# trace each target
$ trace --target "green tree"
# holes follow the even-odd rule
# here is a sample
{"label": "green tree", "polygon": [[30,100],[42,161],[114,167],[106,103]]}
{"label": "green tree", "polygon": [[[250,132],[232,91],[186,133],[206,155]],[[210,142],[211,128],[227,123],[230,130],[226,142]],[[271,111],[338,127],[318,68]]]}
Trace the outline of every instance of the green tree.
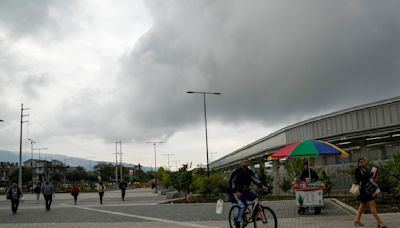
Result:
{"label": "green tree", "polygon": [[324,190],[328,195],[330,194],[332,189],[334,185],[334,184],[331,180],[330,176],[328,175],[327,174],[327,173],[324,167],[321,167],[320,170],[321,175],[320,180],[325,186],[325,190]]}
{"label": "green tree", "polygon": [[[28,167],[22,167],[22,180],[23,184],[25,184],[32,181],[32,168]],[[13,170],[13,171],[9,177],[10,182],[13,182],[18,183],[19,171],[19,169],[17,168]]]}
{"label": "green tree", "polygon": [[108,163],[102,162],[104,163],[98,163],[94,168],[96,175],[101,177],[101,180],[106,181],[110,181],[114,178],[115,174],[115,167],[112,163]]}
{"label": "green tree", "polygon": [[174,188],[180,192],[183,191],[185,192],[185,197],[186,197],[190,190],[190,189],[192,182],[192,172],[190,171],[188,171],[188,165],[186,164],[179,169],[179,171],[175,172],[172,173],[170,178],[171,184]]}
{"label": "green tree", "polygon": [[73,182],[77,181],[86,180],[89,178],[88,174],[84,168],[80,166],[79,166],[75,168],[69,168],[67,171],[67,179]]}

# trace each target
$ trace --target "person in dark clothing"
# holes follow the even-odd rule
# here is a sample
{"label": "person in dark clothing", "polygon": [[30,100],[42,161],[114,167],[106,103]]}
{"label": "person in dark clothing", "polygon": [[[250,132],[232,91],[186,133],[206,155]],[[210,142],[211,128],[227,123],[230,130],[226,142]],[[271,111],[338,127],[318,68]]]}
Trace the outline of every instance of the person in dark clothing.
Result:
{"label": "person in dark clothing", "polygon": [[53,184],[48,181],[47,181],[42,184],[41,189],[42,192],[45,200],[46,210],[49,211],[51,206],[54,192],[54,189]]}
{"label": "person in dark clothing", "polygon": [[17,212],[17,211],[21,197],[22,197],[22,193],[20,189],[17,185],[16,183],[13,183],[11,187],[9,189],[7,193],[7,199],[10,199],[11,201],[11,208],[14,216]]}
{"label": "person in dark clothing", "polygon": [[230,178],[229,185],[233,195],[233,199],[237,202],[240,208],[238,214],[236,218],[235,226],[240,228],[240,222],[245,211],[247,205],[247,201],[252,201],[257,197],[256,193],[250,189],[250,185],[252,182],[258,186],[258,187],[262,187],[262,183],[254,174],[248,167],[252,163],[247,159],[241,160],[241,167],[237,169],[232,173]]}
{"label": "person in dark clothing", "polygon": [[121,181],[119,184],[119,188],[121,189],[121,193],[122,201],[126,200],[125,199],[125,195],[127,186],[127,184],[125,181]]}
{"label": "person in dark clothing", "polygon": [[366,160],[362,158],[358,160],[358,166],[355,171],[355,177],[356,183],[360,185],[360,193],[357,197],[357,199],[360,203],[360,205],[356,214],[355,220],[354,223],[355,226],[363,226],[365,225],[361,223],[361,217],[365,209],[368,202],[370,209],[371,213],[375,218],[377,223],[377,227],[380,228],[384,228],[386,227],[378,215],[376,207],[376,203],[374,197],[366,192],[365,189],[366,184],[370,181],[371,178],[375,178],[373,173],[368,171],[366,167]]}
{"label": "person in dark clothing", "polygon": [[306,160],[306,162],[304,162],[303,171],[300,177],[300,180],[305,181],[306,181],[306,178],[309,178],[311,173],[311,177],[310,179],[313,183],[314,182],[319,180],[319,178],[316,172],[313,170],[309,168],[309,164]]}

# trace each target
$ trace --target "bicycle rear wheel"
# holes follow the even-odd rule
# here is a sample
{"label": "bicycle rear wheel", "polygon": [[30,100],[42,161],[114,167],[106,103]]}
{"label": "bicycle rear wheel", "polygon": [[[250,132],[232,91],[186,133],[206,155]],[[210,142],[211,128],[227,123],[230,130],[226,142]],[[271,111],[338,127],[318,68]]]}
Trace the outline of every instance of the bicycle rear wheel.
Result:
{"label": "bicycle rear wheel", "polygon": [[254,227],[257,228],[277,228],[277,218],[274,212],[271,208],[263,206],[260,205],[258,208],[256,213],[254,213],[253,222],[254,220]]}

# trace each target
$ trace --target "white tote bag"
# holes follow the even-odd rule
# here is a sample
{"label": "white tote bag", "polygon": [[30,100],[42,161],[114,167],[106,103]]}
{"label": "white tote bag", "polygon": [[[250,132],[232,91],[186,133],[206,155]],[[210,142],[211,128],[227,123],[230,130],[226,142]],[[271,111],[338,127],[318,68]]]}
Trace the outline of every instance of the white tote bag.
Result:
{"label": "white tote bag", "polygon": [[222,199],[218,199],[220,200],[217,200],[216,207],[216,214],[222,214],[223,212],[223,205],[224,201]]}

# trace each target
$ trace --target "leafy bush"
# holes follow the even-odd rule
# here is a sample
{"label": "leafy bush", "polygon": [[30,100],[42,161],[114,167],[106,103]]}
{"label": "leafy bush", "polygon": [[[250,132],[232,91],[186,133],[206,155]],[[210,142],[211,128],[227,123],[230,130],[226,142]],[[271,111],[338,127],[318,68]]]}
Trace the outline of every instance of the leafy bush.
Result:
{"label": "leafy bush", "polygon": [[327,174],[326,170],[323,168],[320,169],[321,177],[320,179],[323,184],[324,182],[325,188],[325,190],[324,190],[328,195],[330,194],[332,189],[334,185],[334,184],[331,180],[330,176],[328,175]]}
{"label": "leafy bush", "polygon": [[283,180],[281,184],[280,185],[281,189],[285,192],[287,192],[291,189],[292,185],[291,181],[289,180],[291,179],[283,178]]}
{"label": "leafy bush", "polygon": [[188,169],[188,165],[183,165],[177,172],[173,172],[170,177],[170,182],[173,187],[180,192],[183,191],[187,194],[188,192],[189,194],[191,183],[192,185],[192,172],[187,170]]}

